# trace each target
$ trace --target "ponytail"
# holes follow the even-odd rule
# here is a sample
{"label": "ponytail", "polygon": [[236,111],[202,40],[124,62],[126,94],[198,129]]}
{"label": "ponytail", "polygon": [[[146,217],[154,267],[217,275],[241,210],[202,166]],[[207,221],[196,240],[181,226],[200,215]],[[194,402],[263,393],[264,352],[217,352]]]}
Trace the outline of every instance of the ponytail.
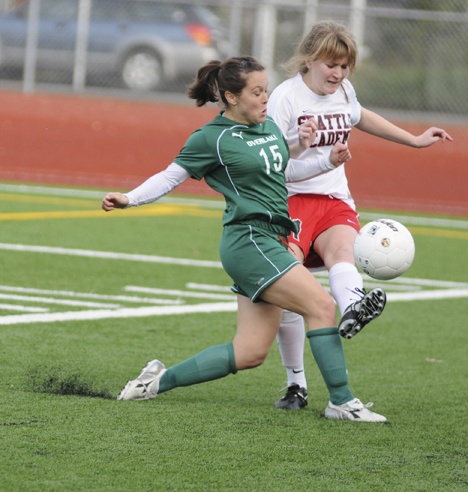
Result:
{"label": "ponytail", "polygon": [[196,100],[196,104],[199,108],[209,102],[217,102],[221,101],[226,108],[229,104],[225,96],[225,92],[231,92],[232,94],[239,95],[246,85],[246,75],[255,71],[264,71],[264,67],[252,57],[247,56],[243,57],[236,57],[230,58],[222,62],[215,60],[208,63],[200,68],[194,81],[188,87],[187,93],[190,98]]}

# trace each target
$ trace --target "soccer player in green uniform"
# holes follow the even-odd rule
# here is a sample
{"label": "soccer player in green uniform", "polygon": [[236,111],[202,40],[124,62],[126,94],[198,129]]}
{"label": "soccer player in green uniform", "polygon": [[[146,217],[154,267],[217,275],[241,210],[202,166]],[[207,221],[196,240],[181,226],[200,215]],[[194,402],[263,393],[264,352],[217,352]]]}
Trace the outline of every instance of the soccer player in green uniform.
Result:
{"label": "soccer player in green uniform", "polygon": [[[196,100],[198,106],[221,100],[225,109],[209,123],[192,134],[179,154],[166,170],[153,176],[129,193],[110,192],[103,198],[102,207],[105,211],[153,202],[189,178],[204,179],[210,187],[224,195],[226,201],[220,250],[222,265],[235,284],[231,287],[238,295],[238,318],[236,334],[232,342],[211,347],[182,362],[168,368],[156,358],[148,363],[137,378],[128,382],[118,396],[118,400],[145,400],[172,389],[218,379],[245,369],[256,367],[263,363],[276,336],[284,308],[299,313],[306,321],[311,350],[329,391],[329,404],[325,410],[325,418],[372,422],[385,422],[386,418],[371,411],[356,398],[349,387],[346,363],[340,336],[336,327],[334,301],[322,286],[290,252],[286,238],[297,226],[289,219],[285,181],[301,180],[331,170],[351,157],[345,145],[338,145],[325,161],[296,161],[290,158],[288,146],[279,128],[267,115],[267,74],[262,65],[249,56],[211,62],[201,68],[189,89],[189,97]],[[299,137],[303,148],[311,144],[316,130],[309,123],[302,128]]]}

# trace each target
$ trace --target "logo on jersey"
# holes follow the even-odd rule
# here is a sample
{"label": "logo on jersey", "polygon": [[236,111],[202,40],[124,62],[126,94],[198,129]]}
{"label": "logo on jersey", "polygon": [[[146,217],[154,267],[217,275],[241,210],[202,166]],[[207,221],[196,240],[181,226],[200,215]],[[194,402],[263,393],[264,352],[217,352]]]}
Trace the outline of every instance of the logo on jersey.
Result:
{"label": "logo on jersey", "polygon": [[279,140],[277,136],[273,134],[270,135],[265,137],[261,137],[250,141],[247,141],[247,145],[250,147],[259,145],[263,145],[270,142]]}
{"label": "logo on jersey", "polygon": [[232,132],[232,137],[237,138],[239,138],[243,140],[242,131],[238,133],[234,132]]}
{"label": "logo on jersey", "polygon": [[[332,114],[316,114],[315,118],[317,122],[317,134],[314,143],[310,146],[311,148],[327,146],[332,146],[339,141],[345,144],[349,139],[352,126],[351,121],[351,114],[347,113],[334,113]],[[298,116],[297,123],[299,127],[306,119],[310,119],[308,115]]]}
{"label": "logo on jersey", "polygon": [[299,241],[300,239],[300,235],[302,227],[302,221],[299,219],[292,219],[293,222],[297,227],[298,232],[297,233],[293,233],[293,236],[296,241]]}

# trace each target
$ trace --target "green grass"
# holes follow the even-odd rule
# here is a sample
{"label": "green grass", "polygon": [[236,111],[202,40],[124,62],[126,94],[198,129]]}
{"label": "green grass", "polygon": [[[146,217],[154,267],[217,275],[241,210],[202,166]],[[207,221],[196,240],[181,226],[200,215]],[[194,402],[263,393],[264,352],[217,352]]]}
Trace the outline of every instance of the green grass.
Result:
{"label": "green grass", "polygon": [[[262,367],[202,385],[177,389],[147,402],[118,402],[114,398],[127,379],[135,377],[147,360],[157,357],[169,366],[205,348],[232,339],[237,319],[234,312],[0,324],[0,358],[3,367],[0,382],[0,489],[7,491],[371,491],[465,491],[468,485],[467,463],[468,421],[466,414],[468,368],[467,364],[466,297],[410,301],[390,301],[384,314],[355,339],[344,341],[353,391],[364,401],[374,401],[376,411],[389,417],[389,426],[328,421],[322,417],[328,395],[310,353],[305,354],[310,396],[307,410],[287,413],[273,408],[285,379],[276,345]],[[0,243],[217,261],[222,208],[203,206],[177,206],[158,215],[169,202],[154,206],[154,216],[140,216],[145,208],[106,214],[99,212],[99,198],[59,196],[0,189]],[[69,300],[70,296],[45,291],[62,291],[82,293],[73,299],[103,303],[118,302],[82,296],[147,296],[124,290],[128,285],[186,291],[188,282],[229,286],[231,281],[220,268],[145,262],[18,250],[0,249],[0,286],[39,290],[43,294],[0,290],[0,294],[26,296],[30,299],[0,297],[0,304],[45,308],[52,314],[97,310],[86,306],[47,304],[35,297]],[[416,261],[404,278],[459,282],[458,289],[468,290],[466,254],[468,237],[466,220],[439,226],[409,226],[416,240]],[[184,301],[186,305],[217,301],[158,294],[162,298]],[[0,322],[8,316],[33,314],[0,307]],[[451,290],[436,284],[421,286],[422,290]],[[122,301],[125,308],[143,306]],[[31,212],[43,212],[41,216],[26,216]],[[65,212],[60,218],[50,213]]]}

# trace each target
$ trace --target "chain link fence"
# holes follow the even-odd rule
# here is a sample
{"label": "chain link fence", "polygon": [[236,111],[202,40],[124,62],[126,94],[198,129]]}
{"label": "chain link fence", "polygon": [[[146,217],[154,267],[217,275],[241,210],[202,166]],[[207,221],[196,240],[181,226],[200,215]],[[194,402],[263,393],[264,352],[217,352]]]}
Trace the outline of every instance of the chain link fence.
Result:
{"label": "chain link fence", "polygon": [[468,117],[468,0],[263,0],[203,0],[190,2],[139,0],[0,0],[0,87],[20,87],[27,92],[44,89],[62,91],[123,90],[122,97],[152,97],[162,92],[178,93],[182,96],[197,67],[211,59],[243,54],[257,56],[269,69],[271,90],[285,78],[280,65],[287,60],[304,34],[315,21],[332,18],[348,25],[358,41],[360,60],[352,79],[362,104],[367,107],[410,112],[443,114],[466,121]]}

